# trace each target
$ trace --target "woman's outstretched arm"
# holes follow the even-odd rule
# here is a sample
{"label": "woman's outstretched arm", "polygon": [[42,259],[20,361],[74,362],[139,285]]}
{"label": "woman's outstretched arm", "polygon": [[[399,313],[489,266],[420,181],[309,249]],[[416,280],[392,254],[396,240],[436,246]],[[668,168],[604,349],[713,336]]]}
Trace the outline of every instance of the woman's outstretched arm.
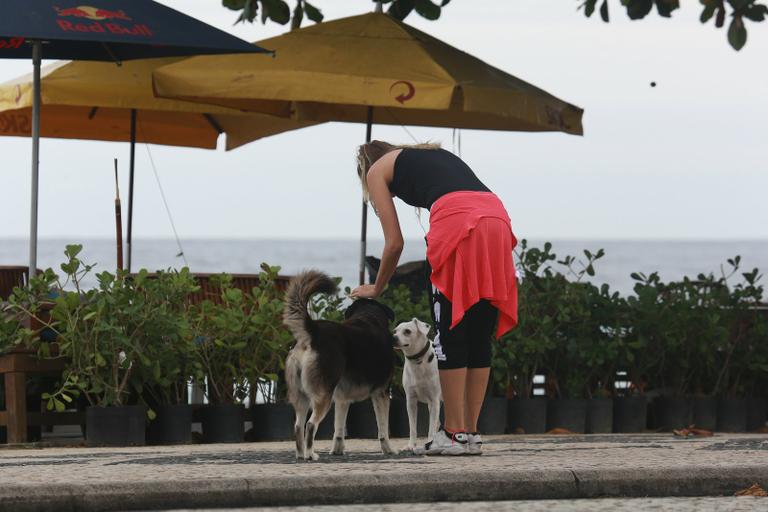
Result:
{"label": "woman's outstretched arm", "polygon": [[374,285],[364,285],[353,290],[351,296],[359,298],[374,298],[379,296],[386,287],[397,266],[404,245],[403,238],[396,210],[388,184],[391,180],[395,159],[399,151],[395,151],[384,156],[372,166],[367,176],[367,181],[370,198],[373,204],[382,227],[385,240],[379,271]]}

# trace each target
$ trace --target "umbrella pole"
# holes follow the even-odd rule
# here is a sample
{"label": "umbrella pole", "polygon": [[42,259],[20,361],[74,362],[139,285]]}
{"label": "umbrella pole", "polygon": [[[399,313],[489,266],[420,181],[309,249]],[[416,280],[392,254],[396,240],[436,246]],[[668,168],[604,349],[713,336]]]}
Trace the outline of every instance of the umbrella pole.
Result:
{"label": "umbrella pole", "polygon": [[115,203],[116,234],[117,258],[117,271],[123,270],[123,249],[122,230],[121,207],[121,203],[119,193],[118,166],[118,161],[116,157],[114,160],[116,192]]}
{"label": "umbrella pole", "polygon": [[136,129],[137,113],[136,109],[131,109],[130,139],[130,155],[129,186],[128,209],[127,234],[127,270],[130,274],[132,266],[132,230],[133,208],[134,186],[135,153],[136,139]]}
{"label": "umbrella pole", "polygon": [[33,95],[32,118],[32,150],[31,195],[30,228],[29,262],[28,275],[31,278],[35,276],[37,268],[38,217],[39,149],[40,127],[41,85],[41,72],[42,42],[38,40],[32,42],[33,74]]}
{"label": "umbrella pole", "polygon": [[[362,285],[365,283],[365,263],[367,239],[367,216],[368,210],[366,201],[362,200],[362,207],[361,237],[360,248],[359,277],[359,284]],[[367,112],[366,139],[366,144],[371,141],[372,134],[373,112],[373,107],[369,106]],[[361,176],[361,179],[365,179],[365,176]]]}

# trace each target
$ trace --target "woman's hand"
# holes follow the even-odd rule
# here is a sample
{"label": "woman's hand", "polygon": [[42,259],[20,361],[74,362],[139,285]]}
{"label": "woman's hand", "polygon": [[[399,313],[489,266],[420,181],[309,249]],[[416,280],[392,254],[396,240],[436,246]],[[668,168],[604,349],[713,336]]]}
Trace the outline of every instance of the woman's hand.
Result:
{"label": "woman's hand", "polygon": [[362,298],[376,298],[381,294],[376,290],[376,286],[371,284],[366,284],[358,287],[351,291],[350,296],[355,299]]}

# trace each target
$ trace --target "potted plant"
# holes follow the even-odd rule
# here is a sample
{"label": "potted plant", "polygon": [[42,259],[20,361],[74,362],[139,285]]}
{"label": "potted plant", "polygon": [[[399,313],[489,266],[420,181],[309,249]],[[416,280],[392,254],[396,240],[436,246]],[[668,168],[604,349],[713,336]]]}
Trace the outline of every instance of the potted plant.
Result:
{"label": "potted plant", "polygon": [[[768,306],[760,304],[752,306],[748,311],[750,322],[750,328],[748,332],[748,339],[744,341],[746,349],[743,358],[743,380],[747,398],[747,430],[765,433],[768,416],[768,400],[766,400],[768,391],[768,342]],[[760,292],[760,299],[762,302],[762,286]]]}
{"label": "potted plant", "polygon": [[86,409],[86,441],[92,445],[143,445],[145,441],[146,407],[135,404],[135,378],[142,368],[150,365],[142,329],[151,313],[151,307],[135,291],[135,287],[125,273],[120,272],[116,275],[104,272],[97,275],[98,288],[85,291],[81,285],[83,277],[93,270],[93,266],[85,264],[78,258],[82,245],[68,245],[65,252],[68,261],[60,266],[68,279],[58,287],[63,290],[71,283],[75,291],[62,291],[56,299],[51,314],[51,327],[56,331],[59,356],[67,360],[61,384],[55,392],[42,394],[48,408],[62,410],[75,396],[84,395],[89,405]]}
{"label": "potted plant", "polygon": [[552,244],[546,243],[543,248],[529,247],[527,240],[522,240],[517,254],[518,270],[520,275],[519,294],[522,298],[519,308],[519,321],[518,326],[492,345],[493,352],[491,373],[496,393],[504,393],[508,400],[507,432],[533,434],[545,432],[547,407],[545,398],[535,398],[533,392],[534,378],[545,370],[545,357],[559,341],[558,327],[552,313],[558,308],[557,300],[561,295],[566,281],[563,275],[553,270],[551,263],[557,256],[551,252]]}
{"label": "potted plant", "polygon": [[599,325],[593,311],[600,304],[600,296],[595,286],[584,280],[585,276],[595,276],[594,262],[605,255],[602,249],[595,253],[584,249],[585,261],[579,260],[572,256],[567,256],[557,263],[565,267],[567,273],[561,281],[559,296],[555,296],[551,311],[557,325],[558,342],[548,353],[549,383],[548,388],[553,395],[548,403],[547,420],[547,429],[563,429],[576,433],[584,433],[586,429],[587,405],[594,361],[588,360],[600,347],[601,339]]}
{"label": "potted plant", "polygon": [[[715,392],[718,396],[717,430],[731,432],[742,432],[747,429],[748,417],[748,401],[746,395],[750,387],[750,370],[756,367],[760,369],[760,346],[766,342],[759,336],[765,332],[761,320],[755,313],[762,299],[763,289],[759,283],[761,276],[757,268],[752,271],[742,273],[743,281],[731,287],[724,313],[730,318],[728,339],[718,353],[718,372],[715,384]],[[732,265],[732,275],[737,272],[740,258],[736,257],[728,262]],[[764,414],[758,401],[757,406],[757,419]]]}
{"label": "potted plant", "polygon": [[654,384],[658,385],[658,372],[662,365],[663,351],[667,341],[666,332],[658,326],[669,326],[671,313],[668,307],[668,297],[667,286],[661,281],[657,272],[647,275],[640,273],[632,273],[631,277],[636,281],[634,288],[635,295],[627,297],[628,328],[626,334],[617,340],[618,357],[617,367],[626,385],[618,389],[614,401],[614,432],[623,433],[641,432],[646,429],[648,416],[648,398],[646,393]]}
{"label": "potted plant", "polygon": [[280,294],[275,285],[278,268],[262,265],[259,285],[246,292],[234,287],[230,276],[222,275],[218,280],[220,294],[215,300],[207,299],[192,308],[193,328],[197,358],[205,375],[205,387],[209,405],[203,409],[203,439],[208,442],[242,442],[244,435],[244,412],[242,403],[248,397],[250,388],[265,380],[275,382],[289,346],[290,337],[282,325],[282,302]]}
{"label": "potted plant", "polygon": [[135,275],[131,276],[133,289],[146,306],[147,314],[140,333],[150,364],[138,367],[136,375],[137,390],[149,408],[148,441],[153,444],[182,444],[191,442],[192,407],[188,402],[187,390],[191,381],[202,381],[202,367],[194,356],[195,348],[190,326],[188,297],[200,288],[186,267],[178,271],[162,271],[152,274],[143,269]]}
{"label": "potted plant", "polygon": [[624,337],[627,331],[626,302],[617,292],[611,292],[607,284],[590,288],[589,313],[591,320],[591,327],[584,338],[585,342],[581,346],[581,357],[587,377],[587,404],[585,432],[591,434],[611,433],[613,429],[613,396],[615,391],[616,371],[616,364],[618,357],[618,340]]}

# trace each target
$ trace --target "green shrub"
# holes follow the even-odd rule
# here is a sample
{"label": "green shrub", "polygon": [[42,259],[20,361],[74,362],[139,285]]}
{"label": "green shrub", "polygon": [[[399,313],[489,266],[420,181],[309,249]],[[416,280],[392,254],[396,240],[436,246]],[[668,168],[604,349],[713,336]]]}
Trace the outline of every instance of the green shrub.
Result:
{"label": "green shrub", "polygon": [[274,284],[279,268],[262,265],[262,271],[259,275],[259,284],[248,293],[232,286],[231,276],[221,275],[217,283],[220,288],[220,301],[205,300],[190,309],[197,357],[200,367],[206,376],[206,393],[211,403],[240,403],[247,397],[252,386],[258,386],[267,398],[272,394],[280,371],[284,369],[285,359],[291,344],[290,334],[282,325],[283,297]]}

